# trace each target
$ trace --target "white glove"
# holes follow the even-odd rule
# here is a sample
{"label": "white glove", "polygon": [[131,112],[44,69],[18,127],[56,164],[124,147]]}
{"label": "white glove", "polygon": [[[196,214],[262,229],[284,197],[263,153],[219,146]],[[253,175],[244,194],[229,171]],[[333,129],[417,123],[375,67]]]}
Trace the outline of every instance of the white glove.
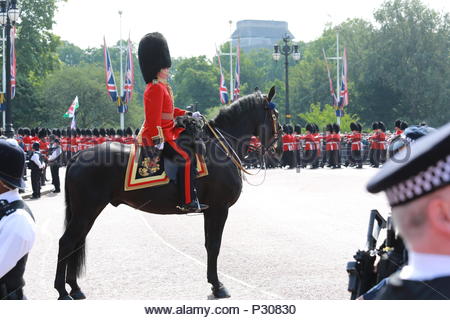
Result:
{"label": "white glove", "polygon": [[155,146],[158,150],[163,150],[164,146],[164,142],[161,143]]}
{"label": "white glove", "polygon": [[193,113],[192,116],[193,117],[197,119],[201,119],[202,117],[201,113],[197,111]]}

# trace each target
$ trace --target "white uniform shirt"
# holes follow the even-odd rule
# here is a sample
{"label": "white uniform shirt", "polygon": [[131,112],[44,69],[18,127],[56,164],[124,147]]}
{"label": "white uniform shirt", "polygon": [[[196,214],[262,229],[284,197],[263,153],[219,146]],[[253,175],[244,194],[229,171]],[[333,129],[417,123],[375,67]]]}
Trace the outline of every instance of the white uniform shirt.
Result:
{"label": "white uniform shirt", "polygon": [[400,274],[400,278],[404,280],[421,281],[431,280],[437,278],[446,277],[450,276],[450,255],[427,254],[410,251],[408,253],[408,265],[402,268]]}
{"label": "white uniform shirt", "polygon": [[[0,278],[9,272],[13,268],[14,268],[18,261],[30,251],[35,241],[36,227],[34,222],[28,212],[23,209],[19,209],[7,216],[4,216],[0,221]],[[17,200],[22,200],[17,189],[0,194],[0,200],[5,200],[9,202],[13,202]]]}
{"label": "white uniform shirt", "polygon": [[39,168],[40,169],[44,168],[44,163],[40,161],[40,157],[38,153],[36,152],[34,152],[30,160],[34,162]]}

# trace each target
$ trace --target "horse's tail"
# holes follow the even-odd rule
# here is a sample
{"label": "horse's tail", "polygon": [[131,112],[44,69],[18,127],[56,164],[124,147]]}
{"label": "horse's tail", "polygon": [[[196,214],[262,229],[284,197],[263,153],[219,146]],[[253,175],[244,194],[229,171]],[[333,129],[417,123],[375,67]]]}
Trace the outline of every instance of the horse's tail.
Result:
{"label": "horse's tail", "polygon": [[[75,273],[78,278],[83,272],[85,264],[85,238],[79,243],[77,244],[76,249],[72,252],[68,258],[68,264],[75,268]],[[68,187],[69,185],[68,180],[70,167],[72,166],[76,159],[76,156],[71,158],[68,162],[66,167],[65,184],[65,202],[66,206],[65,219],[65,229],[67,229],[72,218],[72,212],[69,189]]]}

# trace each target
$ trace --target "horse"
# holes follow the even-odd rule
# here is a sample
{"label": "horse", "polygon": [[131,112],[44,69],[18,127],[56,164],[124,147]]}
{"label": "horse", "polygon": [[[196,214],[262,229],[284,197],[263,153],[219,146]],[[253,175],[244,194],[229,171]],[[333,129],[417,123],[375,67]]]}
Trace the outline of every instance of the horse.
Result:
{"label": "horse", "polygon": [[[87,235],[99,215],[108,204],[115,206],[124,204],[145,212],[156,214],[180,214],[176,207],[179,201],[176,184],[172,181],[166,185],[124,192],[124,182],[128,158],[131,150],[131,146],[114,142],[107,142],[76,153],[68,163],[65,178],[65,230],[59,241],[58,259],[54,287],[58,291],[60,300],[72,300],[87,299],[76,280],[83,272],[85,264],[85,245]],[[227,218],[229,209],[239,199],[242,188],[242,173],[236,160],[244,154],[247,143],[251,136],[258,136],[261,141],[261,154],[266,155],[270,152],[273,156],[281,157],[281,127],[278,120],[278,113],[272,100],[276,92],[273,86],[267,95],[258,92],[242,97],[228,106],[221,109],[219,114],[202,128],[206,151],[205,158],[208,169],[208,175],[196,180],[196,188],[200,202],[210,206],[204,213],[205,247],[207,251],[207,280],[212,286],[211,290],[214,297],[218,299],[230,297],[230,293],[219,280],[217,270],[217,261],[221,245],[222,235]],[[70,295],[66,289],[66,282],[71,288]]]}

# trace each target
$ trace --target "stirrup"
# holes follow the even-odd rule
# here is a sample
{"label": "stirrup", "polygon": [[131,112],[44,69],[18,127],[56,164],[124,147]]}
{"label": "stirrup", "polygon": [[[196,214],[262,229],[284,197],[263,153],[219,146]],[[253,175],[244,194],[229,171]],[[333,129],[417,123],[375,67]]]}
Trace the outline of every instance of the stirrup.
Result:
{"label": "stirrup", "polygon": [[209,206],[204,204],[200,204],[197,198],[196,200],[194,200],[190,203],[177,206],[177,210],[178,209],[185,213],[199,213],[209,208]]}

